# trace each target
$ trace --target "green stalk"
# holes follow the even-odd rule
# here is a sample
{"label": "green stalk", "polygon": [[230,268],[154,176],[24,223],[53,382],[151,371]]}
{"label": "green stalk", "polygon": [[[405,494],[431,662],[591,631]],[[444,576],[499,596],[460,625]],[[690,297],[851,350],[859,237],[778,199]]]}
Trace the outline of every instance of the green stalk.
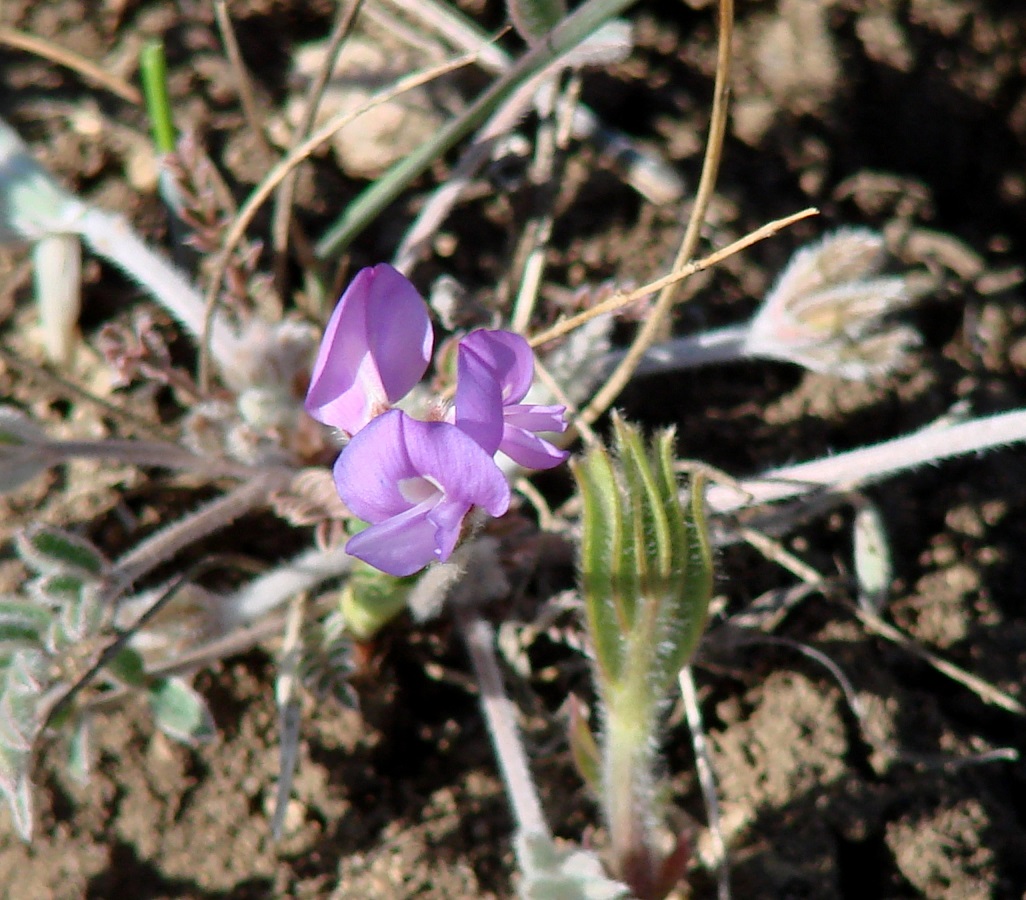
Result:
{"label": "green stalk", "polygon": [[163,43],[157,39],[147,43],[142,49],[139,62],[146,107],[150,119],[154,143],[158,153],[162,155],[172,152],[175,147],[175,132],[167,83],[166,62]]}
{"label": "green stalk", "polygon": [[463,113],[407,157],[393,165],[383,176],[352,201],[341,216],[320,239],[315,247],[316,257],[324,259],[345,249],[362,230],[436,159],[440,157],[482,123],[510,96],[561,56],[579,44],[605,22],[619,14],[633,4],[634,0],[587,0],[545,38],[541,40],[520,59],[513,68],[499,78]]}
{"label": "green stalk", "polygon": [[690,486],[688,503],[682,504],[674,471],[673,431],[664,432],[648,443],[637,428],[613,415],[615,457],[599,445],[572,466],[582,497],[581,584],[598,690],[604,714],[601,744],[601,803],[608,830],[614,876],[629,885],[634,896],[646,900],[664,897],[682,875],[687,843],[679,835],[676,849],[667,855],[657,846],[656,829],[662,826],[664,810],[658,800],[654,767],[661,723],[660,711],[675,682],[678,670],[689,661],[704,627],[712,583],[712,564],[702,507],[702,485],[699,479]]}
{"label": "green stalk", "polygon": [[603,806],[606,816],[611,854],[615,867],[614,876],[630,885],[635,896],[643,899],[653,895],[659,863],[655,847],[653,828],[659,817],[656,807],[654,767],[655,739],[658,730],[657,703],[661,698],[654,693],[649,682],[653,648],[642,641],[629,641],[632,651],[623,681],[607,696],[605,728],[602,745],[603,769]]}

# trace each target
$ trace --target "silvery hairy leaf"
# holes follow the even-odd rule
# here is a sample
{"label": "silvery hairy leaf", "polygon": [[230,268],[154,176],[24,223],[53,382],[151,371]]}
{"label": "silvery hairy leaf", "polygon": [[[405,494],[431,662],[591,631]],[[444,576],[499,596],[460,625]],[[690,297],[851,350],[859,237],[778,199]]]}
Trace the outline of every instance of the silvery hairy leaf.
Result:
{"label": "silvery hairy leaf", "polygon": [[74,345],[76,327],[81,307],[81,285],[82,251],[80,238],[73,234],[53,234],[42,237],[36,242],[32,252],[33,258],[36,302],[39,308],[42,341],[49,359],[60,365],[68,365]]}
{"label": "silvery hairy leaf", "polygon": [[40,647],[52,618],[52,613],[21,597],[13,596],[0,597],[0,651],[25,647]]}
{"label": "silvery hairy leaf", "polygon": [[15,544],[19,556],[25,564],[39,574],[76,574],[88,579],[101,577],[107,568],[107,563],[102,554],[87,540],[64,530],[46,525],[34,525],[16,535]]}
{"label": "silvery hairy leaf", "polygon": [[574,846],[558,847],[551,838],[543,834],[520,833],[516,839],[516,854],[522,876],[519,893],[522,900],[628,900],[631,894],[625,885],[609,878],[595,854]]}
{"label": "silvery hairy leaf", "polygon": [[157,681],[149,690],[150,707],[157,727],[174,740],[193,747],[211,740],[216,733],[212,716],[203,698],[182,679],[172,677]]}
{"label": "silvery hairy leaf", "polygon": [[84,208],[80,201],[63,189],[51,175],[34,159],[25,143],[9,124],[0,118],[0,244],[33,242],[51,234],[61,234],[75,230],[70,226]]}
{"label": "silvery hairy leaf", "polygon": [[338,609],[330,612],[311,629],[311,634],[304,643],[303,654],[300,667],[300,677],[305,687],[320,698],[332,697],[353,710],[358,706],[357,696],[349,680],[356,666],[353,656],[353,641],[346,629],[346,619]]}
{"label": "silvery hairy leaf", "polygon": [[882,236],[868,229],[847,227],[797,251],[772,288],[751,324],[745,344],[746,354],[795,362],[812,370],[859,380],[895,369],[920,336],[909,327],[889,325],[883,317],[911,302],[913,298],[904,277],[879,275],[886,258]]}
{"label": "silvery hairy leaf", "polygon": [[882,516],[875,506],[865,502],[856,513],[853,529],[853,546],[854,568],[857,582],[859,603],[874,613],[879,613],[886,599],[893,577],[893,567],[888,539]]}
{"label": "silvery hairy leaf", "polygon": [[102,593],[98,586],[93,584],[85,584],[74,599],[62,606],[60,613],[61,628],[69,644],[77,643],[86,637],[97,633],[103,623]]}
{"label": "silvery hairy leaf", "polygon": [[43,654],[37,650],[27,649],[14,652],[0,677],[0,745],[14,751],[26,753],[30,751],[41,723],[42,668],[45,663]]}
{"label": "silvery hairy leaf", "polygon": [[71,734],[68,740],[67,753],[67,772],[78,785],[86,785],[90,781],[92,766],[92,717],[87,713],[83,713],[77,717]]}
{"label": "silvery hairy leaf", "polygon": [[31,840],[33,823],[33,814],[31,798],[31,784],[29,778],[29,769],[31,762],[30,754],[10,749],[0,743],[0,794],[7,802],[16,831],[25,842]]}

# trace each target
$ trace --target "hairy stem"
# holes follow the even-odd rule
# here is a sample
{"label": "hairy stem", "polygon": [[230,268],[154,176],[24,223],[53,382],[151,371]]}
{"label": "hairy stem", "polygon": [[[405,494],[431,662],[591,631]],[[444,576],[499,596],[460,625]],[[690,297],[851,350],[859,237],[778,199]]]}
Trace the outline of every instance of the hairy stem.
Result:
{"label": "hairy stem", "polygon": [[737,487],[718,483],[708,488],[707,497],[710,508],[718,513],[726,513],[753,506],[793,498],[818,490],[848,490],[878,481],[915,467],[954,457],[1026,440],[1026,408],[943,427],[932,425],[906,436],[827,458],[768,471],[759,476],[741,481]]}
{"label": "hairy stem", "polygon": [[[747,358],[746,343],[750,323],[744,323],[674,339],[649,348],[642,357],[633,375],[638,376],[692,369],[713,364],[738,361]],[[607,365],[614,365],[625,357],[627,351],[617,351],[607,356]]]}
{"label": "hairy stem", "polygon": [[652,844],[651,826],[653,819],[654,789],[652,771],[655,719],[654,706],[638,666],[636,672],[627,676],[623,689],[606,698],[606,727],[602,747],[603,777],[602,802],[608,829],[615,876],[629,884],[634,895],[644,899],[650,896],[657,878],[657,855]]}
{"label": "hairy stem", "polygon": [[265,474],[250,480],[185,517],[153,534],[119,559],[116,565],[117,577],[127,584],[131,584],[188,546],[231,523],[246,513],[265,502],[270,492],[285,485],[286,481],[280,474]]}
{"label": "hairy stem", "polygon": [[[93,251],[116,265],[148,291],[194,338],[199,339],[203,335],[205,309],[203,300],[186,278],[176,267],[153,250],[140,238],[123,217],[90,206],[70,224]],[[216,318],[212,324],[211,352],[222,371],[231,368],[239,346],[239,338],[222,318]]]}
{"label": "hairy stem", "polygon": [[288,469],[275,470],[258,468],[229,460],[200,456],[175,444],[152,441],[111,439],[91,441],[73,440],[0,447],[0,454],[5,458],[20,458],[23,454],[27,459],[45,457],[47,465],[59,465],[73,458],[100,459],[118,463],[186,471],[207,478],[233,478],[249,480],[262,473],[294,474]]}
{"label": "hairy stem", "polygon": [[520,737],[513,707],[505,693],[499,668],[495,657],[493,628],[485,620],[466,610],[457,612],[457,624],[468,650],[481,690],[481,704],[516,822],[518,831],[523,834],[539,834],[551,838],[551,833],[545,820],[537,790],[530,772],[526,753]]}
{"label": "hairy stem", "polygon": [[260,619],[301,592],[313,589],[323,582],[346,574],[353,565],[353,558],[346,553],[343,544],[326,550],[311,549],[259,576],[234,593],[225,598],[218,612],[220,631],[226,633]]}

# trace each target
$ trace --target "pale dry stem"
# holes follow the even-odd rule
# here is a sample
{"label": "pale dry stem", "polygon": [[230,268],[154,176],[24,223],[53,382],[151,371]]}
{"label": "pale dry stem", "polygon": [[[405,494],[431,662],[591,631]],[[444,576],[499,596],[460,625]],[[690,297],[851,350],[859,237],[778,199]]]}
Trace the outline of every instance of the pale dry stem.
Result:
{"label": "pale dry stem", "polygon": [[[710,127],[699,185],[689,222],[673,268],[678,269],[694,256],[707,209],[715,187],[726,129],[734,13],[733,0],[719,0],[719,36],[716,75]],[[625,356],[582,412],[579,420],[589,425],[605,412],[627,384],[644,354],[657,338],[673,305],[676,294],[676,282],[666,285],[661,289],[654,308],[639,330]]]}
{"label": "pale dry stem", "polygon": [[[873,613],[851,604],[852,612],[869,631],[889,640],[924,660],[938,671],[972,691],[985,702],[999,707],[1017,715],[1026,715],[1026,709],[1020,701],[986,681],[954,664],[919,644],[911,637]],[[751,545],[809,585],[821,590],[826,586],[826,581],[821,574],[778,542],[752,529],[741,529],[742,535]]]}
{"label": "pale dry stem", "polygon": [[250,77],[245,65],[227,6],[227,0],[215,0],[214,5],[215,16],[231,69],[234,75],[238,94],[247,126],[266,152],[274,153],[261,124],[261,118]]}
{"label": "pale dry stem", "polygon": [[336,132],[364,113],[409,91],[473,62],[477,56],[474,52],[447,63],[414,73],[396,82],[391,88],[379,92],[359,108],[334,116],[278,162],[246,200],[224,238],[222,248],[213,265],[209,286],[205,298],[205,321],[200,349],[199,382],[201,390],[208,391],[210,384],[210,333],[219,298],[220,289],[231,255],[261,206],[296,166],[311,155]]}
{"label": "pale dry stem", "polygon": [[[316,116],[344,42],[351,33],[364,0],[347,0],[338,6],[335,19],[328,41],[323,62],[308,91],[308,100],[301,120],[294,132],[290,150],[294,148],[307,138],[316,121]],[[296,180],[298,170],[292,170],[279,186],[272,216],[271,237],[272,248],[276,256],[276,278],[280,286],[284,283],[284,273],[286,266],[286,253],[290,230],[295,231],[292,214]],[[312,248],[306,248],[303,253],[313,262]]]}
{"label": "pale dry stem", "polygon": [[682,265],[668,274],[629,292],[617,292],[606,300],[583,312],[558,322],[528,339],[532,347],[537,347],[562,337],[601,315],[613,313],[628,306],[662,289],[668,285],[676,283],[714,266],[757,243],[802,220],[820,214],[818,209],[811,207],[770,222],[723,248],[699,260]]}
{"label": "pale dry stem", "polygon": [[140,106],[143,102],[142,94],[135,86],[90,60],[76,53],[37,36],[28,34],[7,26],[0,25],[0,43],[45,58],[77,73],[87,80],[91,80],[130,103]]}

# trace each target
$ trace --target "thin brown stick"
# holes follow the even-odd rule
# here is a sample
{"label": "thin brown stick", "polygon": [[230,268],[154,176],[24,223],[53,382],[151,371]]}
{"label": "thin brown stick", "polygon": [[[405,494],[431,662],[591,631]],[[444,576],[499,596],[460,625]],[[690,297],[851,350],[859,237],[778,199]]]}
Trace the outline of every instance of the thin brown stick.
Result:
{"label": "thin brown stick", "polygon": [[287,175],[301,162],[311,155],[338,130],[369,110],[426,83],[473,62],[477,53],[471,53],[441,65],[417,72],[399,80],[389,89],[379,92],[359,108],[332,117],[275,165],[246,200],[225,237],[221,250],[214,263],[205,299],[205,318],[199,365],[199,383],[202,391],[208,391],[210,378],[210,327],[217,307],[220,284],[224,278],[230,256],[262,205]]}
{"label": "thin brown stick", "polygon": [[[694,256],[707,209],[715,187],[726,129],[734,13],[733,0],[719,0],[719,36],[716,75],[709,133],[700,180],[691,216],[673,268],[678,269]],[[644,354],[655,341],[672,307],[676,294],[676,283],[666,285],[661,291],[653,310],[640,329],[627,353],[581,414],[580,421],[590,424],[606,411],[626,385]]]}
{"label": "thin brown stick", "polygon": [[99,65],[80,55],[36,36],[28,34],[6,26],[0,26],[0,43],[45,58],[77,73],[85,79],[92,81],[130,103],[141,105],[143,101],[142,92],[126,80],[104,69]]}
{"label": "thin brown stick", "polygon": [[[938,671],[975,693],[984,701],[1018,715],[1026,715],[1026,709],[1020,701],[981,678],[947,660],[917,643],[913,638],[875,614],[853,604],[846,604],[867,630],[894,643],[927,662]],[[753,546],[800,578],[805,583],[822,590],[826,585],[822,575],[777,542],[749,528],[742,528],[741,535]]]}
{"label": "thin brown stick", "polygon": [[214,7],[215,16],[228,59],[236,80],[236,85],[245,118],[249,128],[265,150],[271,154],[275,152],[268,142],[261,120],[250,78],[244,62],[227,6],[227,0],[215,0]]}
{"label": "thin brown stick", "polygon": [[[301,120],[293,135],[291,150],[306,139],[314,125],[319,107],[332,74],[343,43],[351,32],[364,0],[347,0],[339,5],[326,50],[323,64],[317,73],[308,93],[309,98]],[[272,216],[271,239],[272,248],[275,255],[276,279],[281,291],[285,283],[286,258],[294,198],[297,171],[292,171],[283,180],[277,192]]]}
{"label": "thin brown stick", "polygon": [[894,643],[922,659],[938,671],[972,691],[985,702],[1021,716],[1026,715],[1026,709],[1020,701],[983,679],[945,659],[919,644],[911,637],[873,613],[853,604],[849,607],[867,630]]}
{"label": "thin brown stick", "polygon": [[535,193],[535,208],[522,229],[519,243],[513,255],[514,267],[510,283],[518,283],[511,318],[510,329],[522,334],[528,329],[541,285],[546,264],[546,252],[553,228],[555,216],[553,207],[557,198],[557,163],[561,169],[565,161],[558,139],[564,128],[564,119],[571,119],[578,92],[575,86],[581,81],[575,72],[561,96],[557,91],[557,77],[550,80],[550,90],[536,93],[536,108],[541,118],[539,125],[529,177]]}
{"label": "thin brown stick", "polygon": [[818,209],[810,207],[799,212],[768,223],[736,241],[702,259],[683,265],[664,276],[627,293],[618,293],[584,312],[559,322],[528,340],[532,347],[537,347],[568,334],[596,317],[617,311],[669,285],[674,284],[715,265],[803,219],[820,214]]}
{"label": "thin brown stick", "polygon": [[[234,75],[237,89],[247,126],[258,142],[265,153],[270,157],[279,157],[279,152],[271,144],[264,129],[251,78],[242,56],[236,33],[227,6],[227,0],[215,0],[214,9],[217,24],[229,63]],[[297,246],[305,255],[307,261],[313,261],[313,254],[307,237],[299,231],[298,226],[295,234]],[[280,288],[283,280],[276,276],[276,286]],[[284,297],[284,290],[279,292]]]}

